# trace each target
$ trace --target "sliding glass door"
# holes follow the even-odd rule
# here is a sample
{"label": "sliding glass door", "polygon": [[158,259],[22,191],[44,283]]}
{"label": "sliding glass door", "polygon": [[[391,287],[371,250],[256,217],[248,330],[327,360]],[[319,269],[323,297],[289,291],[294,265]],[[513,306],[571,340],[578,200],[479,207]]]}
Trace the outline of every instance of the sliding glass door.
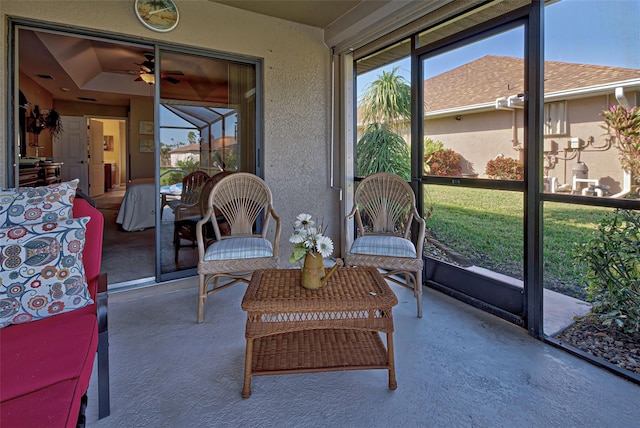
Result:
{"label": "sliding glass door", "polygon": [[199,261],[196,239],[196,225],[203,215],[204,206],[208,195],[201,191],[206,181],[223,171],[242,171],[255,172],[256,130],[256,68],[254,64],[243,64],[223,59],[162,49],[160,53],[160,68],[153,78],[158,78],[160,97],[157,104],[159,134],[156,143],[159,181],[160,213],[157,241],[160,279],[167,278],[193,271]]}

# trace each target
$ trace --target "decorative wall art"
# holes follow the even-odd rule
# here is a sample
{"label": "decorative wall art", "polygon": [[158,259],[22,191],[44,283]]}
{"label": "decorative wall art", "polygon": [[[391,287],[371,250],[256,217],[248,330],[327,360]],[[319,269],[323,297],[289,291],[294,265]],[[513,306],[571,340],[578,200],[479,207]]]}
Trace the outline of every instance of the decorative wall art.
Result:
{"label": "decorative wall art", "polygon": [[102,138],[104,138],[104,142],[103,147],[104,151],[114,151],[114,136],[110,135],[106,135]]}
{"label": "decorative wall art", "polygon": [[152,135],[154,134],[154,125],[153,121],[140,121],[139,124],[139,134]]}
{"label": "decorative wall art", "polygon": [[153,152],[154,150],[154,140],[152,139],[140,139],[139,142],[139,151],[142,152]]}

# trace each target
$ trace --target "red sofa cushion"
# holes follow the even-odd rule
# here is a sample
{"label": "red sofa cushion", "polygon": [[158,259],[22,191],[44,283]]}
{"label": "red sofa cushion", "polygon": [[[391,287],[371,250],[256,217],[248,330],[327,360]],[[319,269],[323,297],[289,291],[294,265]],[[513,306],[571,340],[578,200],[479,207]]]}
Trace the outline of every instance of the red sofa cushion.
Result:
{"label": "red sofa cushion", "polygon": [[0,401],[3,402],[65,380],[86,378],[90,378],[97,346],[97,315],[89,306],[72,312],[28,323],[6,327],[0,331],[1,351],[0,377],[2,384],[0,391]]}
{"label": "red sofa cushion", "polygon": [[[88,387],[98,344],[97,303],[82,308],[41,320],[6,327],[0,330],[0,423],[2,427],[76,427],[81,400]],[[73,212],[74,217],[92,216],[92,220],[87,224],[86,243],[83,252],[83,262],[91,296],[96,302],[97,279],[100,269],[104,220],[97,210],[83,200],[75,198]]]}
{"label": "red sofa cushion", "polygon": [[33,392],[26,396],[22,396],[2,403],[2,426],[26,428],[61,427],[76,427],[83,393],[78,390],[78,384],[73,380],[67,380]]}

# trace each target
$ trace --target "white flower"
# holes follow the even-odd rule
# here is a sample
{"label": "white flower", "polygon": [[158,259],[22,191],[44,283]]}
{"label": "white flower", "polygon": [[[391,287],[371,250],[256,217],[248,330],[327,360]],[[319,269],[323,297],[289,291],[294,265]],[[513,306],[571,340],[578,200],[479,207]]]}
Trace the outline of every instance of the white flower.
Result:
{"label": "white flower", "polygon": [[307,235],[307,236],[303,242],[305,247],[309,249],[313,249],[315,245],[315,235]]}
{"label": "white flower", "polygon": [[318,235],[316,246],[317,251],[324,257],[328,257],[332,254],[333,250],[333,243],[331,239],[327,237],[322,235]]}
{"label": "white flower", "polygon": [[290,257],[290,262],[300,262],[304,259],[305,255],[311,252],[319,252],[324,257],[329,257],[333,251],[333,243],[331,239],[323,235],[323,226],[316,227],[311,215],[302,213],[297,216],[294,225],[294,230],[289,241],[295,244],[293,252]]}
{"label": "white flower", "polygon": [[309,228],[310,226],[314,226],[314,222],[310,214],[300,213],[297,217],[295,222],[294,225],[296,229],[305,228]]}
{"label": "white flower", "polygon": [[289,241],[295,244],[302,243],[306,239],[307,235],[306,231],[302,229],[295,229],[290,238]]}

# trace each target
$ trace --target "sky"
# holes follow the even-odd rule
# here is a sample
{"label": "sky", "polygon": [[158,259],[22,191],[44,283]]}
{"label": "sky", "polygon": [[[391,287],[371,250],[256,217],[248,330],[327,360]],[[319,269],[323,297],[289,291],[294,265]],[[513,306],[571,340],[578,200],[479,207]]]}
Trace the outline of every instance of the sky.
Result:
{"label": "sky", "polygon": [[[545,7],[545,60],[635,68],[640,68],[640,50],[638,46],[640,39],[640,0],[562,0]],[[425,78],[432,77],[489,54],[494,55],[524,57],[524,29],[516,29],[457,50],[429,59],[425,71]],[[371,81],[375,80],[381,69],[361,75],[358,79],[358,95],[362,95]],[[399,67],[398,73],[410,82],[410,60],[408,58],[393,65]]]}

